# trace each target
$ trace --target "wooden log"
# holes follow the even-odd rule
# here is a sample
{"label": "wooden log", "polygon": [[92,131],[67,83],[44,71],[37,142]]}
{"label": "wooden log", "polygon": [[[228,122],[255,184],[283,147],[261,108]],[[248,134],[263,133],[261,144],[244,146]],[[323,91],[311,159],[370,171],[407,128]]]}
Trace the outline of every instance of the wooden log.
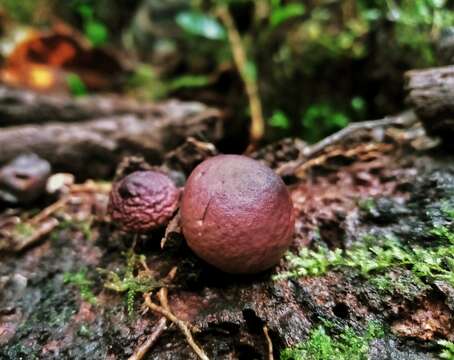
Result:
{"label": "wooden log", "polygon": [[454,135],[454,66],[443,67],[421,70],[413,70],[406,73],[406,89],[408,93],[408,101],[422,121],[428,133],[434,136],[438,136],[444,139],[446,144],[451,138],[451,142]]}
{"label": "wooden log", "polygon": [[68,122],[82,121],[96,118],[129,113],[141,115],[153,112],[156,106],[159,110],[160,106],[148,103],[140,103],[132,99],[117,96],[93,95],[85,97],[77,98],[66,96],[51,96],[21,89],[16,89],[4,86],[0,86],[0,127],[37,123],[41,123],[49,121]]}
{"label": "wooden log", "polygon": [[186,103],[173,100],[154,106],[154,111],[144,116],[133,114],[117,115],[76,123],[53,122],[39,125],[27,125],[8,127],[0,130],[0,164],[4,163],[22,153],[34,153],[47,160],[52,164],[54,170],[71,172],[82,178],[87,177],[99,178],[111,175],[116,165],[124,155],[140,154],[153,163],[161,162],[163,154],[181,144],[187,136],[202,137],[209,141],[218,141],[222,136],[223,130],[221,114],[217,110],[208,108],[200,103]]}

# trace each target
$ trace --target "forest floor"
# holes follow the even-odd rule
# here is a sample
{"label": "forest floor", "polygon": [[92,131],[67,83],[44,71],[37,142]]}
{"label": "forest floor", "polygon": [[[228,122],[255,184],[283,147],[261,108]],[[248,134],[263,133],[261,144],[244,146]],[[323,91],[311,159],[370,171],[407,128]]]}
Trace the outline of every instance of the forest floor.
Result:
{"label": "forest floor", "polygon": [[[425,149],[420,146],[421,129],[417,126],[409,129],[390,128],[363,134],[327,148],[309,162],[304,162],[285,177],[295,206],[296,218],[296,233],[289,255],[274,269],[255,276],[235,276],[223,274],[196,258],[187,247],[175,220],[168,227],[140,237],[132,252],[133,235],[122,233],[104,218],[109,184],[87,183],[48,217],[57,219],[59,224],[38,242],[20,251],[3,251],[0,256],[0,359],[125,359],[132,355],[153,331],[161,316],[145,309],[142,293],[167,285],[170,307],[175,315],[193,325],[195,339],[211,359],[270,359],[270,344],[275,358],[324,359],[323,351],[340,359],[436,359],[442,351],[449,355],[449,344],[439,340],[454,341],[454,155],[439,147]],[[177,327],[169,323],[143,359],[197,359],[195,354]],[[297,141],[286,140],[256,152],[253,156],[277,170],[296,161],[302,151]],[[163,280],[175,265],[178,271],[170,282]],[[3,222],[15,214],[6,211],[0,215]],[[162,250],[159,244],[163,236],[167,240]],[[179,161],[184,162],[187,154],[181,153]]]}

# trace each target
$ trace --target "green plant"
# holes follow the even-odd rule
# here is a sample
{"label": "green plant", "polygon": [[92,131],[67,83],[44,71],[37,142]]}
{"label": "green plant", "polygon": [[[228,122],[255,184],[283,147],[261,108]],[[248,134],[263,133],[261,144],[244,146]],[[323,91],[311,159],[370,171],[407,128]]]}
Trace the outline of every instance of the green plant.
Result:
{"label": "green plant", "polygon": [[438,227],[434,227],[431,231],[431,234],[436,236],[440,238],[442,240],[446,240],[453,245],[454,245],[454,232],[450,231],[447,227],[443,226],[436,226]]}
{"label": "green plant", "polygon": [[74,8],[80,16],[82,20],[82,25],[85,36],[89,39],[93,46],[99,46],[106,43],[109,37],[109,33],[107,28],[103,22],[96,18],[94,10],[94,6],[93,1],[75,0],[73,4]]}
{"label": "green plant", "polygon": [[358,203],[359,208],[366,213],[370,215],[376,212],[376,203],[375,199],[371,198],[367,198],[365,199],[361,199]]}
{"label": "green plant", "polygon": [[[418,246],[410,247],[403,246],[395,239],[389,238],[382,240],[366,238],[351,249],[344,251],[337,249],[333,251],[322,247],[312,250],[303,248],[298,255],[290,253],[286,256],[289,266],[289,271],[276,275],[274,279],[281,279],[311,275],[319,276],[324,274],[330,269],[337,267],[344,267],[354,269],[362,276],[368,278],[382,274],[394,268],[402,267],[410,270],[414,276],[423,281],[443,280],[454,286],[454,244],[449,244],[431,248],[423,248]],[[372,245],[374,243],[381,245]]]}
{"label": "green plant", "polygon": [[84,82],[83,81],[77,74],[73,73],[69,73],[66,77],[66,82],[69,89],[72,95],[77,96],[82,96],[87,94],[87,89]]}
{"label": "green plant", "polygon": [[349,124],[349,118],[345,113],[335,110],[332,106],[327,103],[318,103],[310,106],[305,112],[302,119],[302,122],[304,129],[303,137],[309,141],[314,142],[326,135],[344,127]]}
{"label": "green plant", "polygon": [[285,349],[281,354],[281,360],[330,360],[334,359],[339,360],[366,360],[370,342],[375,339],[380,338],[384,336],[384,331],[380,324],[373,322],[369,323],[366,330],[363,334],[358,334],[349,327],[344,328],[342,332],[336,336],[329,335],[326,328],[331,327],[329,323],[325,321],[324,325],[320,325],[316,328],[310,331],[308,339],[294,348]]}
{"label": "green plant", "polygon": [[185,31],[190,34],[203,37],[207,39],[214,40],[226,40],[226,32],[223,26],[212,16],[205,14],[198,10],[194,10],[190,11],[184,11],[178,14],[176,18],[176,23]]}
{"label": "green plant", "polygon": [[384,274],[380,274],[373,276],[368,279],[369,283],[382,293],[393,294],[397,292],[406,298],[412,299],[422,292],[430,289],[430,286],[424,283],[421,279],[411,272],[407,271],[392,271],[392,270]]}
{"label": "green plant", "polygon": [[278,128],[285,129],[283,130],[289,129],[290,126],[290,122],[287,116],[286,116],[284,112],[280,111],[275,111],[272,116],[268,119],[268,124],[273,127]]}
{"label": "green plant", "polygon": [[30,224],[25,222],[19,222],[21,223],[16,224],[14,230],[14,237],[25,238],[27,238],[31,236],[36,231],[34,227]]}
{"label": "green plant", "polygon": [[437,342],[442,348],[443,349],[439,356],[440,356],[441,359],[454,360],[454,343],[446,340],[441,340]]}
{"label": "green plant", "polygon": [[446,203],[442,206],[442,210],[445,215],[449,218],[453,220],[454,220],[454,208],[448,203]]}
{"label": "green plant", "polygon": [[396,38],[399,43],[412,49],[419,52],[420,56],[428,63],[434,63],[434,57],[433,48],[430,43],[435,39],[443,28],[454,25],[454,14],[446,8],[447,4],[447,0],[405,0],[398,2],[394,0],[385,1],[388,19],[392,20],[396,25]]}
{"label": "green plant", "polygon": [[92,304],[96,304],[96,298],[91,289],[93,282],[87,278],[87,269],[82,269],[77,272],[73,273],[69,272],[64,273],[63,277],[64,283],[69,284],[75,285],[79,289],[81,298],[86,301]]}
{"label": "green plant", "polygon": [[288,3],[284,4],[279,0],[271,0],[271,16],[269,17],[269,21],[272,28],[276,27],[290,19],[296,17],[302,16],[305,12],[305,6],[300,3]]}
{"label": "green plant", "polygon": [[125,255],[126,257],[126,266],[123,272],[118,272],[110,271],[103,269],[98,269],[98,272],[106,276],[104,287],[120,293],[125,293],[128,314],[132,315],[135,298],[139,294],[143,294],[149,292],[154,289],[162,286],[162,284],[151,275],[145,262],[145,255],[136,254],[131,248]]}
{"label": "green plant", "polygon": [[28,22],[32,20],[37,8],[38,8],[43,1],[29,0],[24,0],[20,1],[14,0],[2,0],[0,3],[0,9],[4,10],[8,16],[10,16],[14,19],[23,22]]}

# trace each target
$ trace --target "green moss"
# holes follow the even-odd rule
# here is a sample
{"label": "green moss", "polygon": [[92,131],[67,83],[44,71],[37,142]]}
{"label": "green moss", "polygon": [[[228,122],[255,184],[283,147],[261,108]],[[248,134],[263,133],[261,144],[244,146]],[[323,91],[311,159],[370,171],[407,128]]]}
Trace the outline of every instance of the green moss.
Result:
{"label": "green moss", "polygon": [[27,223],[21,222],[17,224],[14,229],[14,237],[24,238],[28,238],[29,237],[33,234],[35,230],[33,226]]}
{"label": "green moss", "polygon": [[407,299],[414,299],[417,295],[426,290],[430,289],[430,286],[424,283],[421,279],[411,272],[407,271],[403,271],[400,273],[394,272],[390,272],[372,277],[368,280],[370,285],[376,288],[381,294],[393,294],[397,292]]}
{"label": "green moss", "polygon": [[384,330],[377,322],[370,322],[366,330],[363,334],[358,334],[348,326],[339,334],[335,336],[328,333],[327,328],[329,329],[330,324],[326,322],[325,323],[310,331],[308,339],[294,348],[285,349],[281,354],[281,360],[330,360],[334,359],[339,360],[366,360],[370,342],[375,339],[380,338],[384,336]]}
{"label": "green moss", "polygon": [[81,298],[86,301],[92,304],[96,304],[96,298],[91,289],[93,282],[87,278],[87,269],[83,269],[75,273],[66,272],[64,275],[64,283],[69,284],[75,285],[79,289]]}
{"label": "green moss", "polygon": [[441,340],[437,343],[442,347],[442,351],[439,356],[442,359],[454,360],[454,343],[449,341],[443,340]]}
{"label": "green moss", "polygon": [[[135,254],[131,248],[126,254],[126,266],[123,272],[116,272],[103,269],[97,269],[100,273],[106,276],[104,287],[120,293],[125,293],[128,313],[131,315],[133,311],[134,302],[137,295],[147,293],[154,289],[162,286],[163,285],[152,277],[146,267],[144,255]],[[144,271],[140,271],[140,267],[144,267]]]}
{"label": "green moss", "polygon": [[437,226],[432,229],[430,233],[433,235],[437,236],[439,239],[448,241],[450,243],[454,245],[454,232],[450,231],[447,227],[443,226]]}
{"label": "green moss", "polygon": [[59,234],[62,230],[70,230],[79,231],[83,233],[85,240],[89,240],[93,239],[93,234],[92,229],[93,219],[91,218],[81,220],[65,220],[61,221],[57,227],[52,233],[51,238],[54,239],[58,238]]}
{"label": "green moss", "polygon": [[[281,279],[312,275],[317,276],[325,274],[328,270],[339,267],[354,269],[366,278],[371,278],[388,273],[391,269],[400,268],[408,269],[416,279],[431,282],[435,280],[443,280],[454,286],[454,250],[453,233],[446,229],[432,231],[432,235],[438,236],[443,243],[439,247],[423,248],[419,246],[410,247],[402,245],[395,239],[390,238],[382,240],[367,238],[349,250],[343,251],[339,249],[333,251],[323,247],[312,250],[303,248],[298,255],[290,253],[286,256],[289,266],[289,271],[276,275],[274,279]],[[378,278],[382,283],[381,287],[386,287],[383,282],[387,278]]]}
{"label": "green moss", "polygon": [[358,203],[359,208],[367,214],[373,214],[375,211],[376,213],[376,204],[375,199],[371,198],[367,198],[365,199],[361,199]]}
{"label": "green moss", "polygon": [[78,335],[82,337],[89,338],[91,336],[91,332],[89,328],[85,325],[81,325],[77,333],[78,333]]}

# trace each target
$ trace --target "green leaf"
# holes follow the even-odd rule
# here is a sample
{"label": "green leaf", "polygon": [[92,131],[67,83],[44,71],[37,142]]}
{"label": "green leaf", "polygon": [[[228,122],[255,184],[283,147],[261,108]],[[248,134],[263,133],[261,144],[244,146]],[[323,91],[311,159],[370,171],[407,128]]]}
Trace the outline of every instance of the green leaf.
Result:
{"label": "green leaf", "polygon": [[351,102],[351,106],[354,110],[358,112],[362,112],[365,108],[366,104],[363,98],[358,96],[356,96],[352,98]]}
{"label": "green leaf", "polygon": [[303,4],[295,3],[291,3],[284,6],[277,7],[276,9],[273,9],[270,20],[271,26],[275,27],[281,24],[287,20],[294,17],[303,15],[305,11],[305,8]]}
{"label": "green leaf", "polygon": [[103,23],[97,21],[91,20],[92,21],[88,21],[85,25],[84,30],[86,36],[94,46],[98,46],[104,44],[108,39],[108,31],[106,27]]}
{"label": "green leaf", "polygon": [[290,125],[289,120],[285,114],[281,111],[275,111],[272,116],[269,120],[269,125],[278,128],[284,129],[288,129]]}
{"label": "green leaf", "polygon": [[208,76],[202,75],[183,75],[173,79],[169,85],[169,89],[172,90],[177,90],[183,88],[189,88],[202,87],[207,86],[210,82],[210,80]]}
{"label": "green leaf", "polygon": [[74,73],[69,73],[66,78],[66,82],[70,91],[72,95],[77,96],[82,96],[87,94],[87,89],[83,81],[78,75]]}
{"label": "green leaf", "polygon": [[215,18],[211,17],[199,12],[195,11],[185,11],[179,13],[176,18],[176,23],[185,31],[190,34],[198,36],[204,37],[211,40],[222,40],[226,39],[226,33],[224,28]]}
{"label": "green leaf", "polygon": [[92,19],[93,17],[93,9],[90,5],[86,4],[80,4],[77,8],[77,10],[81,16],[85,21],[88,21]]}

